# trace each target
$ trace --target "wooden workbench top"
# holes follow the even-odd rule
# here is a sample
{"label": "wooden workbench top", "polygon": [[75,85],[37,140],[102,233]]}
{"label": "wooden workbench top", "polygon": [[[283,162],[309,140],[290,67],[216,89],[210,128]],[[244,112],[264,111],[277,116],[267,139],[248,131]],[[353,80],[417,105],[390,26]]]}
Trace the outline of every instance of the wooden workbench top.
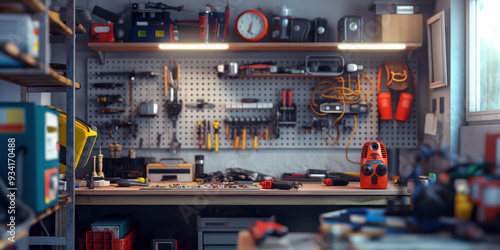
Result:
{"label": "wooden workbench top", "polygon": [[[385,205],[387,198],[393,197],[401,194],[406,195],[406,188],[401,189],[389,183],[388,189],[361,189],[358,182],[351,182],[348,186],[340,187],[326,186],[320,183],[303,183],[303,186],[298,189],[287,190],[269,189],[252,190],[232,189],[206,189],[144,190],[140,190],[139,186],[129,187],[118,187],[114,184],[109,187],[98,187],[91,189],[84,187],[77,188],[75,191],[76,196],[75,201],[76,205],[195,205],[200,203],[200,200],[211,205]],[[150,185],[167,185],[164,183],[153,183]],[[192,183],[182,183],[185,184],[194,184]]]}
{"label": "wooden workbench top", "polygon": [[[258,190],[254,189],[187,189],[153,190],[140,190],[141,186],[125,187],[118,187],[115,183],[108,187],[97,187],[94,189],[89,189],[86,187],[82,187],[75,189],[75,195],[95,196],[106,195],[122,196],[151,195],[169,196],[186,195],[195,195],[204,193],[222,195],[240,195],[251,196],[255,195],[262,196],[278,196],[285,195],[289,196],[316,195],[324,195],[328,196],[333,195],[339,196],[350,195],[364,196],[377,195],[399,195],[403,191],[406,195],[406,188],[402,189],[391,184],[389,184],[387,189],[361,189],[359,182],[350,182],[348,186],[327,186],[320,183],[305,183],[298,189],[285,190],[273,189],[262,189]],[[168,184],[157,182],[152,182],[151,186],[159,185],[164,186]],[[179,184],[188,185],[197,184],[184,182]]]}

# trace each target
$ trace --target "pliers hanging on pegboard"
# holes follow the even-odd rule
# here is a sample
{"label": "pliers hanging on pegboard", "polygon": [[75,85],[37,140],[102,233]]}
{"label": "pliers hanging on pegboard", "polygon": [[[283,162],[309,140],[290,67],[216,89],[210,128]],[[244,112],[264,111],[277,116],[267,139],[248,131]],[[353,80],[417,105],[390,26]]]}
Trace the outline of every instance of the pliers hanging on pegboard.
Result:
{"label": "pliers hanging on pegboard", "polygon": [[180,80],[180,66],[175,60],[171,59],[166,63],[164,67],[165,87],[165,96],[168,96],[166,107],[168,118],[172,120],[172,139],[170,147],[174,154],[181,150],[181,145],[178,141],[176,135],[176,125],[178,116],[182,110],[182,102],[179,98]]}

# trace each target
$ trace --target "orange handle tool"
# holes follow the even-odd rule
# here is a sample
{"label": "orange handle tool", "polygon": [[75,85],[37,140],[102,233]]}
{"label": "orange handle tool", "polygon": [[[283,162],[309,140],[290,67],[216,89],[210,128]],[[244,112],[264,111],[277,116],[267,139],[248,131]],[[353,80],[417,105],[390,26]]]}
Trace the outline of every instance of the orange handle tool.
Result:
{"label": "orange handle tool", "polygon": [[246,129],[243,129],[242,140],[242,150],[245,150],[246,136]]}
{"label": "orange handle tool", "polygon": [[293,94],[292,89],[288,89],[288,107],[291,107],[292,105],[292,96]]}
{"label": "orange handle tool", "polygon": [[286,107],[286,89],[282,89],[282,107]]}

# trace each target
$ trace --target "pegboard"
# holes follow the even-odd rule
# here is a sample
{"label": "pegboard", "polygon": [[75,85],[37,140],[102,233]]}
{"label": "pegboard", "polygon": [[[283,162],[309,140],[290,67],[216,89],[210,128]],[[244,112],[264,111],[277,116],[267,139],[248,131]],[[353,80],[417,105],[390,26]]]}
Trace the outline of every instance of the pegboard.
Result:
{"label": "pegboard", "polygon": [[[225,104],[238,102],[243,98],[258,98],[261,102],[278,104],[281,98],[281,88],[293,89],[293,101],[297,107],[297,125],[293,127],[281,127],[280,138],[266,141],[259,136],[258,149],[328,149],[335,148],[344,149],[347,145],[354,123],[353,116],[344,116],[345,124],[340,130],[340,138],[337,144],[332,146],[326,144],[320,133],[304,133],[302,126],[312,124],[314,116],[309,107],[309,102],[313,89],[321,78],[251,78],[243,78],[231,79],[226,77],[218,78],[215,67],[219,64],[235,61],[242,64],[258,61],[273,61],[282,67],[304,65],[304,58],[272,58],[258,57],[241,60],[220,57],[216,59],[204,58],[192,59],[174,58],[181,65],[180,98],[184,104],[196,103],[197,99],[202,99],[206,102],[215,104],[215,109],[196,110],[188,109],[184,106],[177,123],[177,138],[183,149],[198,149],[197,120],[217,121],[221,123],[219,138],[219,149],[234,149],[233,142],[225,136],[223,119],[235,117],[249,117],[271,118],[273,114],[272,110],[227,110]],[[98,59],[89,58],[87,66],[88,121],[99,128],[99,136],[95,145],[106,147],[116,140],[125,148],[168,149],[172,138],[172,123],[167,117],[165,106],[167,98],[164,94],[164,81],[163,70],[165,63],[171,58],[157,58],[153,59],[141,58],[108,58],[102,66]],[[417,108],[417,101],[414,102],[409,121],[395,124],[391,121],[381,121],[379,126],[378,110],[376,98],[376,80],[378,69],[385,61],[379,60],[367,60],[355,62],[363,65],[368,76],[374,84],[374,90],[368,99],[371,105],[367,114],[358,115],[358,122],[356,132],[349,147],[360,149],[365,141],[380,140],[388,147],[409,148],[416,148],[418,143]],[[133,105],[129,106],[129,80],[127,76],[96,76],[100,72],[129,72],[152,71],[160,73],[159,77],[138,78],[133,81]],[[99,113],[100,107],[96,101],[97,95],[121,95],[125,102],[114,104],[108,108],[124,109],[126,113],[103,115]],[[128,128],[121,128],[112,131],[112,137],[110,137],[104,125],[113,120],[138,123],[138,135],[134,139]],[[157,102],[159,108],[157,117],[150,118],[137,116],[137,109],[140,103],[149,101]],[[124,87],[109,89],[100,89],[92,88],[93,83],[111,83],[124,84]],[[246,150],[253,150],[253,138],[246,136]],[[361,76],[361,85],[367,93],[370,88],[368,81]],[[418,76],[417,61],[412,61],[409,65],[417,78]],[[212,149],[214,143],[212,126]]]}

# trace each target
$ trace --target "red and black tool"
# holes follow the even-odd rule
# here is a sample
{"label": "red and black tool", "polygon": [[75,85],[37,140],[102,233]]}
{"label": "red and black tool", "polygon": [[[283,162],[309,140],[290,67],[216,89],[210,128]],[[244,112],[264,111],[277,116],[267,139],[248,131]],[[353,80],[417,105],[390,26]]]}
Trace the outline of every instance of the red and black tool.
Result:
{"label": "red and black tool", "polygon": [[225,10],[225,14],[226,14],[225,18],[225,22],[223,36],[224,37],[223,42],[227,41],[226,40],[227,35],[227,31],[229,16],[230,13],[229,4],[227,4]]}
{"label": "red and black tool", "polygon": [[254,225],[249,228],[249,231],[256,242],[257,244],[263,241],[268,235],[276,236],[280,237],[286,235],[288,232],[288,228],[285,226],[275,222],[271,222],[258,220],[254,224]]}
{"label": "red and black tool", "polygon": [[209,38],[210,36],[210,29],[212,13],[212,6],[207,4],[204,9],[203,11],[199,12],[198,18],[199,22],[199,37],[201,41],[206,42],[210,42]]}
{"label": "red and black tool", "polygon": [[361,159],[360,164],[360,185],[362,189],[387,189],[388,176],[387,155],[385,146],[380,142],[375,141],[371,141],[364,144],[362,151]]}
{"label": "red and black tool", "polygon": [[292,182],[279,180],[273,179],[269,179],[260,183],[263,189],[274,189],[289,190],[293,188],[298,189],[300,188],[298,187],[303,185],[302,184],[297,182]]}
{"label": "red and black tool", "polygon": [[287,101],[286,96],[286,89],[282,89],[282,107],[286,107],[287,106],[286,103],[286,99]]}
{"label": "red and black tool", "polygon": [[323,184],[325,184],[327,186],[347,186],[349,184],[349,180],[348,180],[344,178],[336,178],[328,177],[323,179]]}
{"label": "red and black tool", "polygon": [[297,120],[297,108],[292,99],[293,97],[293,89],[282,89],[281,95],[282,101],[281,99],[281,104],[278,104],[276,115],[275,121],[277,122],[275,126],[277,138],[279,138],[279,126],[295,127]]}
{"label": "red and black tool", "polygon": [[239,66],[239,71],[243,73],[245,75],[251,75],[255,72],[253,71],[259,71],[263,73],[277,73],[277,66],[272,64],[266,63],[257,63],[253,64],[243,65]]}
{"label": "red and black tool", "polygon": [[288,89],[287,92],[288,90],[288,107],[292,107],[292,100],[293,94],[292,89]]}

